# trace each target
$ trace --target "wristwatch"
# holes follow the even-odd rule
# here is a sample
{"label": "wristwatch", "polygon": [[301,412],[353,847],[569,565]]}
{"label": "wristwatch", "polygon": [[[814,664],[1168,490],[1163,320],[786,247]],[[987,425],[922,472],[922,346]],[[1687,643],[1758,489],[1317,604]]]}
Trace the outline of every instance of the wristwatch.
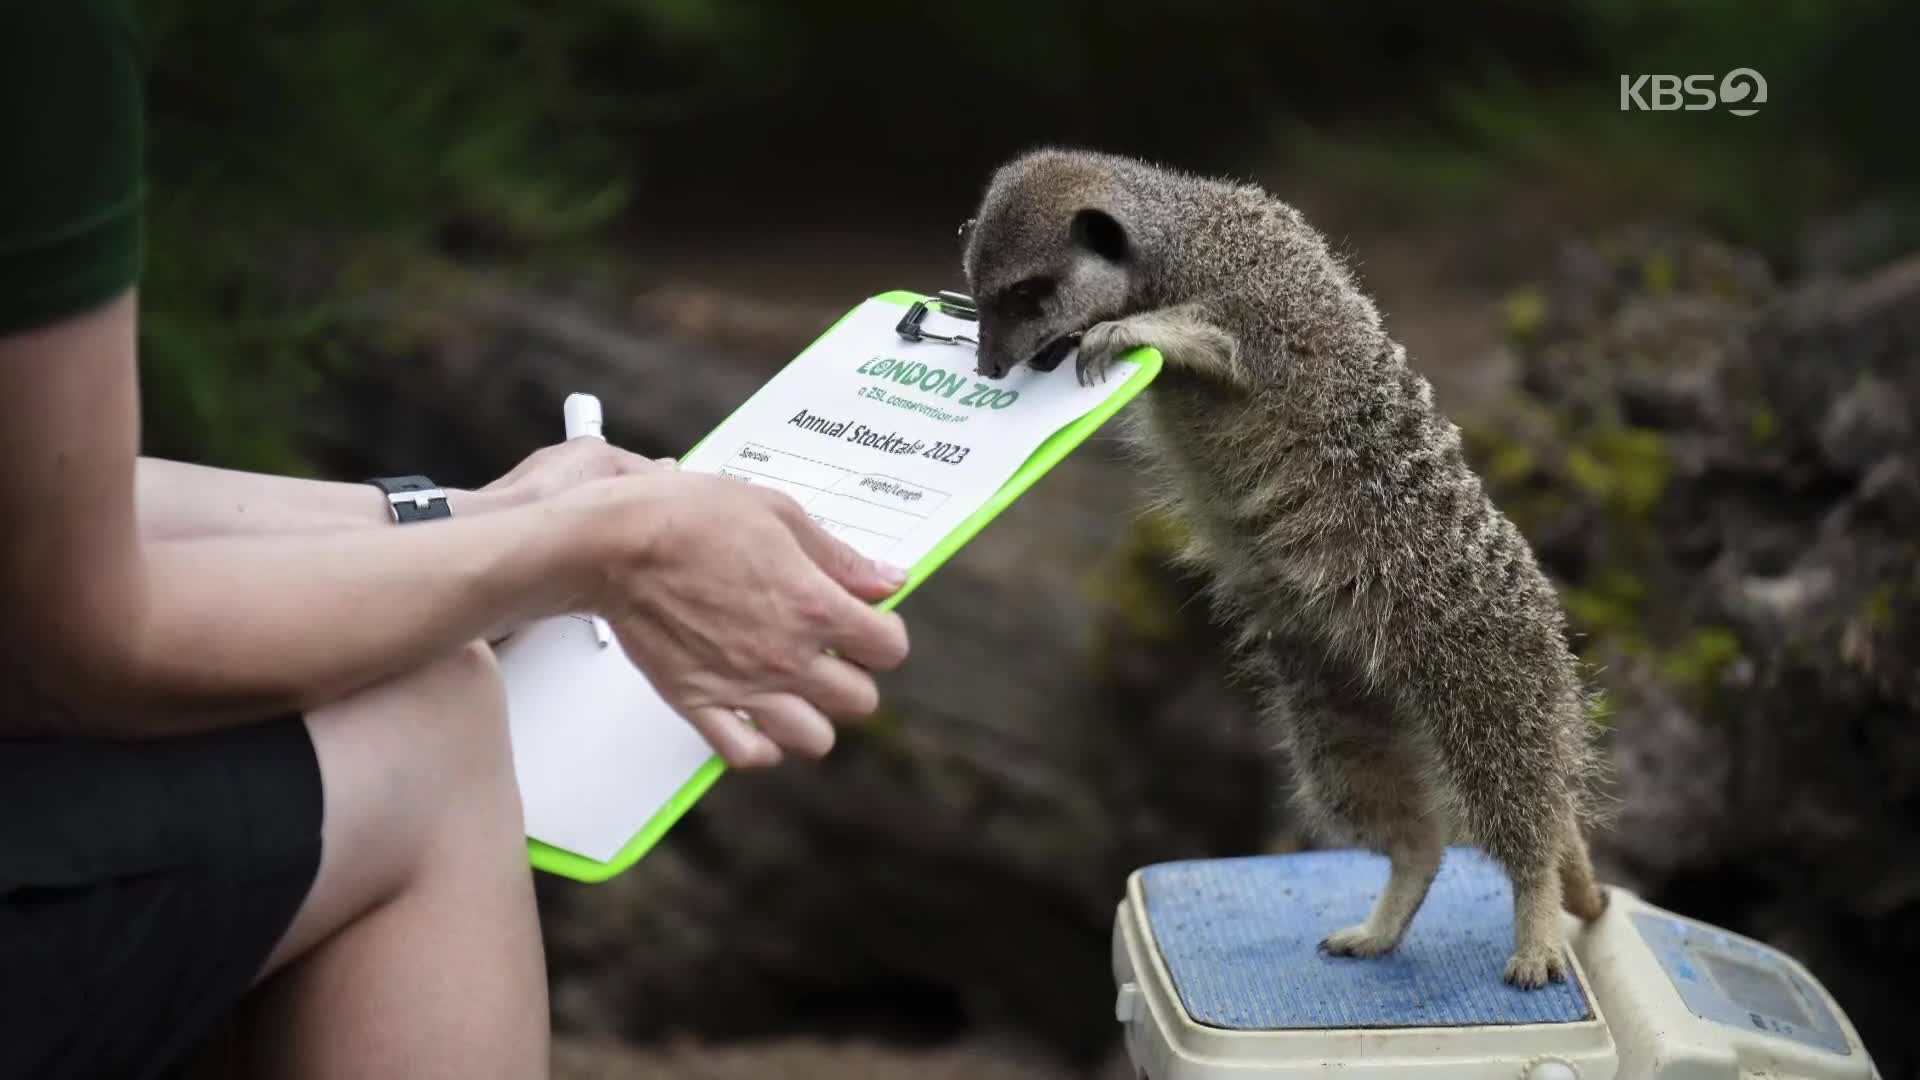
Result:
{"label": "wristwatch", "polygon": [[425,476],[414,475],[408,476],[370,479],[367,483],[379,488],[386,496],[395,523],[406,523],[451,517],[450,508],[445,492]]}

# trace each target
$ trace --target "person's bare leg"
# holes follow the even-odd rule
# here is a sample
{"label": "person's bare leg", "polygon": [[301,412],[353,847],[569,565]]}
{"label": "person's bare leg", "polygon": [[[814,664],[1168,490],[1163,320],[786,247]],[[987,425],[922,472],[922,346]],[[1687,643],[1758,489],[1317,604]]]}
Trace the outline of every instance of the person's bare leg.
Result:
{"label": "person's bare leg", "polygon": [[549,1015],[543,953],[498,673],[486,646],[474,644],[417,673],[310,714],[307,720],[320,765],[326,804],[321,866],[314,887],[268,963],[253,1024],[259,1075],[281,1078],[540,1078],[549,1069]]}

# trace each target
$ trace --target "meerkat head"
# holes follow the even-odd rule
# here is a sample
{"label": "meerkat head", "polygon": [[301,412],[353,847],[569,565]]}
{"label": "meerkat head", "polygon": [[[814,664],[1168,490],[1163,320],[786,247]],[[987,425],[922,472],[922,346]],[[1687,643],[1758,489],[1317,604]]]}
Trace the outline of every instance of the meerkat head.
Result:
{"label": "meerkat head", "polygon": [[979,336],[976,371],[997,380],[1023,362],[1043,372],[1058,366],[1083,331],[1099,322],[1124,316],[1133,290],[1136,254],[1127,224],[1127,201],[1111,167],[1094,155],[1045,150],[1016,160],[995,173],[975,216],[961,227],[964,273],[979,313]]}

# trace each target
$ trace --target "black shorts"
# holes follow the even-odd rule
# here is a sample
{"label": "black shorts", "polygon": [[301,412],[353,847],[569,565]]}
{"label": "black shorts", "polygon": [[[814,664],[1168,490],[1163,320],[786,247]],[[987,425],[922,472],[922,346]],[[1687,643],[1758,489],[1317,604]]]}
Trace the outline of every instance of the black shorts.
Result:
{"label": "black shorts", "polygon": [[319,767],[303,720],[290,717],[200,735],[130,741],[0,740],[0,1078],[160,1077],[199,1042],[247,992],[300,907],[319,870],[323,808]]}

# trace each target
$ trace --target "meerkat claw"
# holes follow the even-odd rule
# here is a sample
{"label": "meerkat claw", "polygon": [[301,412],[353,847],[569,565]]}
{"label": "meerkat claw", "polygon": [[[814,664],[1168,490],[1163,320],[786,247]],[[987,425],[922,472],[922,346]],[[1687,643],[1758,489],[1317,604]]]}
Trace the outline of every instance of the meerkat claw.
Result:
{"label": "meerkat claw", "polygon": [[1510,958],[1505,968],[1504,979],[1508,984],[1527,990],[1538,989],[1550,982],[1565,982],[1567,975],[1565,961],[1557,951],[1543,956],[1528,956],[1516,955]]}
{"label": "meerkat claw", "polygon": [[1081,386],[1091,386],[1098,382],[1104,382],[1112,366],[1123,350],[1118,323],[1105,321],[1089,329],[1081,336],[1076,357],[1076,375]]}
{"label": "meerkat claw", "polygon": [[1375,933],[1362,925],[1334,932],[1320,943],[1320,949],[1333,955],[1367,958],[1385,954],[1395,947],[1397,941]]}

